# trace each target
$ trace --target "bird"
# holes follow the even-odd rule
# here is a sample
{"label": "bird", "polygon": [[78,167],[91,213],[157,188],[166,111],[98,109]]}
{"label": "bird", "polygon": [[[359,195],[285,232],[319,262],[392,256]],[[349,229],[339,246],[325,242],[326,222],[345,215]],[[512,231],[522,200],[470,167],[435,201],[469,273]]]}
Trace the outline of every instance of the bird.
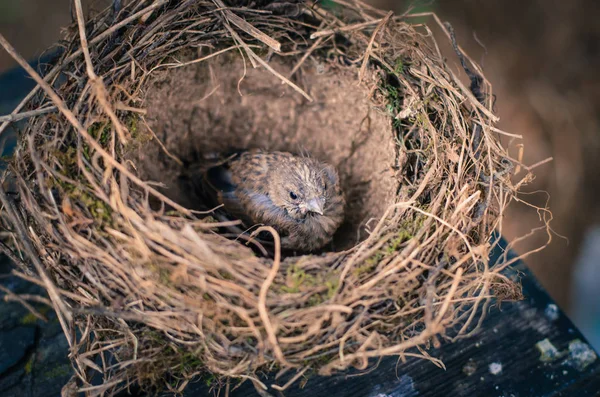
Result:
{"label": "bird", "polygon": [[244,226],[263,225],[273,227],[281,237],[281,247],[288,250],[312,252],[321,248],[332,241],[334,234],[344,220],[345,199],[340,184],[339,174],[333,166],[309,156],[280,151],[266,151],[259,149],[253,149],[235,152],[216,164],[207,168],[202,174],[200,186],[202,196],[210,205],[219,206],[231,217],[241,220]]}

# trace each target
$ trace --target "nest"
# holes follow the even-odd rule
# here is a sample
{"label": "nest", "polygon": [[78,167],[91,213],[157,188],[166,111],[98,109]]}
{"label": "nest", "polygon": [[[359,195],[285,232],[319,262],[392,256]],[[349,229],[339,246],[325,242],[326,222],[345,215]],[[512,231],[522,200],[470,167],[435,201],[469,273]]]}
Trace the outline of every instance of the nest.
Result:
{"label": "nest", "polygon": [[[371,361],[385,356],[418,356],[444,366],[425,349],[472,334],[495,295],[502,299],[519,298],[520,288],[500,272],[511,262],[491,263],[488,258],[504,210],[518,188],[508,178],[514,163],[500,143],[492,110],[491,87],[456,44],[449,26],[441,25],[472,83],[468,89],[445,62],[429,28],[411,23],[411,16],[380,12],[356,0],[330,2],[328,7],[309,2],[132,0],[112,7],[84,22],[79,1],[75,1],[77,20],[61,45],[64,50],[42,79],[30,70],[39,85],[23,103],[32,113],[4,179],[2,223],[10,238],[3,248],[20,266],[19,275],[45,286],[67,336],[79,387],[90,392],[117,392],[133,383],[181,391],[192,378],[202,375],[218,386],[251,379],[260,390],[267,388],[259,374],[268,371],[296,373],[280,391],[304,374],[327,375],[350,368],[366,369]],[[225,236],[224,225],[207,213],[196,211],[197,199],[178,182],[187,165],[206,154],[234,147],[307,152],[338,167],[347,201],[346,220],[330,246],[312,255],[262,256],[253,251],[247,240]],[[103,384],[91,385],[92,376],[102,372]],[[2,45],[22,62],[5,41]]]}

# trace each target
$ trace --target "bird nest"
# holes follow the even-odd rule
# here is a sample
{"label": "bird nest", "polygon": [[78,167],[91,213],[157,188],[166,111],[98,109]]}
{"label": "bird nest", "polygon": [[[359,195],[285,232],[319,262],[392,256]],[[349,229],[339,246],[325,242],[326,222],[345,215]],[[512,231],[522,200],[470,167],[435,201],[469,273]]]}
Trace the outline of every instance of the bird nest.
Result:
{"label": "bird nest", "polygon": [[[350,368],[366,369],[370,360],[388,356],[418,356],[443,366],[426,348],[473,333],[493,298],[519,298],[521,288],[501,273],[507,263],[491,263],[488,258],[504,210],[518,188],[509,180],[514,162],[499,142],[492,106],[491,87],[455,42],[450,26],[436,25],[447,36],[472,83],[468,89],[446,63],[428,27],[411,23],[413,16],[384,13],[355,0],[329,2],[327,7],[311,2],[134,0],[114,5],[85,22],[79,0],[74,1],[77,21],[61,44],[63,51],[42,77],[28,69],[39,84],[15,112],[27,104],[31,116],[4,177],[2,223],[10,238],[3,249],[21,266],[20,275],[45,287],[68,339],[79,388],[92,392],[115,392],[135,382],[180,391],[194,376],[205,376],[217,385],[233,386],[236,380],[252,380],[258,389],[268,388],[260,372],[296,370],[290,382],[268,381],[277,390],[308,374],[327,375]],[[304,152],[337,166],[347,203],[345,221],[328,247],[309,255],[282,255],[274,235],[275,249],[271,257],[253,251],[251,236],[227,236],[228,229],[208,212],[197,211],[198,199],[179,182],[188,165],[207,155],[234,147]],[[96,372],[103,373],[103,384],[91,385]],[[1,44],[26,67],[22,60],[3,39]]]}

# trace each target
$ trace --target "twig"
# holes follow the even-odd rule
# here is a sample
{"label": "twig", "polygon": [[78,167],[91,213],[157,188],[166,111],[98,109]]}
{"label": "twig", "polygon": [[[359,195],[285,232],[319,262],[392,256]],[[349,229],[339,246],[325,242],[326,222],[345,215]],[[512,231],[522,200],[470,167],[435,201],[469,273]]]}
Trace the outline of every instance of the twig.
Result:
{"label": "twig", "polygon": [[[238,49],[241,47],[238,45],[234,45],[221,50],[215,52],[205,56],[191,61],[180,63],[168,63],[160,64],[151,69],[150,73],[156,70],[164,67],[171,68],[178,68],[187,66],[193,64],[200,63],[217,56],[230,51],[234,49]],[[255,47],[250,45],[249,45],[249,47]]]}
{"label": "twig", "polygon": [[28,264],[22,259],[18,256],[15,253],[4,241],[0,240],[0,251],[8,257],[15,265],[19,265],[26,269],[28,268]]}
{"label": "twig", "polygon": [[312,53],[315,49],[319,47],[323,41],[323,37],[319,37],[313,44],[304,54],[301,58],[296,64],[293,68],[289,75],[289,78],[292,78],[293,76],[299,69],[306,60]]}
{"label": "twig", "polygon": [[360,69],[359,74],[359,82],[361,82],[364,78],[367,66],[370,59],[372,49],[376,39],[377,35],[381,29],[385,26],[388,21],[393,15],[393,11],[389,11],[387,15],[381,20],[375,29],[368,44],[364,54],[363,62]]}
{"label": "twig", "polygon": [[281,243],[279,235],[272,226],[262,226],[254,231],[252,235],[256,235],[262,231],[266,231],[272,234],[274,241],[274,258],[272,267],[267,278],[261,286],[257,304],[260,317],[263,322],[269,341],[271,344],[276,357],[282,365],[293,367],[297,366],[289,363],[283,354],[277,340],[276,335],[270,320],[266,301],[269,288],[273,282],[279,270],[281,258]]}
{"label": "twig", "polygon": [[22,297],[16,294],[9,289],[1,285],[0,286],[0,290],[6,293],[5,297],[5,301],[13,300],[21,304],[28,310],[37,318],[45,322],[48,321],[46,317],[40,313]]}
{"label": "twig", "polygon": [[86,71],[95,93],[97,99],[103,109],[109,117],[120,139],[123,144],[127,143],[127,140],[124,129],[120,121],[114,112],[107,98],[107,93],[106,88],[102,80],[95,74],[89,50],[85,29],[85,25],[82,7],[81,0],[74,0],[76,11],[80,39],[86,65]]}
{"label": "twig", "polygon": [[[457,289],[462,277],[463,272],[463,268],[458,268],[454,276],[454,279],[449,291],[448,292],[446,298],[443,303],[443,304],[438,313],[438,315],[434,321],[437,327],[439,327],[444,316]],[[438,331],[433,331],[436,332]]]}
{"label": "twig", "polygon": [[343,26],[338,28],[322,30],[311,34],[310,38],[313,39],[319,38],[331,35],[338,33],[347,32],[358,30],[374,25],[381,23],[384,19],[388,18],[387,14],[386,17],[370,21],[349,25]]}
{"label": "twig", "polygon": [[276,390],[283,392],[284,391],[288,388],[307,372],[310,368],[311,367],[307,366],[295,375],[283,386],[272,384],[271,387]]}
{"label": "twig", "polygon": [[145,115],[147,114],[147,110],[133,107],[126,105],[121,102],[117,102],[115,105],[115,109],[119,110],[124,111],[141,114],[141,115]]}
{"label": "twig", "polygon": [[[508,133],[508,132],[502,130],[492,126],[489,126],[488,124],[487,128],[491,131],[495,132],[499,134],[514,138],[523,139],[523,136],[519,134]],[[481,121],[477,120],[474,120],[474,122],[480,125],[483,125]]]}
{"label": "twig", "polygon": [[259,30],[242,18],[237,15],[227,8],[221,0],[213,0],[214,3],[221,8],[225,15],[226,19],[245,32],[268,46],[278,52],[282,51],[281,50],[281,44],[276,40],[267,35]]}
{"label": "twig", "polygon": [[[540,166],[550,162],[554,160],[553,157],[549,157],[545,159],[528,166],[525,166],[523,167],[527,169],[527,171],[531,171],[536,168]],[[517,172],[514,173],[517,174]]]}
{"label": "twig", "polygon": [[0,122],[9,122],[9,123],[32,117],[57,111],[56,106],[49,106],[51,107],[42,108],[30,111],[23,112],[19,113],[6,115],[4,116],[0,116]]}

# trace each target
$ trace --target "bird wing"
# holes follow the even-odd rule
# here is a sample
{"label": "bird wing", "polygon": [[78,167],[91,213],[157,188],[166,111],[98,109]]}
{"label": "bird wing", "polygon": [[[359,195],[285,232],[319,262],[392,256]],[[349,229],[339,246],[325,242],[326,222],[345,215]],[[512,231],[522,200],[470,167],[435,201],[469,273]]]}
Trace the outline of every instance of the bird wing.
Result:
{"label": "bird wing", "polygon": [[208,169],[203,176],[203,190],[206,194],[208,199],[216,206],[222,204],[227,213],[235,217],[244,221],[248,220],[244,206],[237,194],[237,186],[232,180],[232,175],[226,165],[219,165]]}

